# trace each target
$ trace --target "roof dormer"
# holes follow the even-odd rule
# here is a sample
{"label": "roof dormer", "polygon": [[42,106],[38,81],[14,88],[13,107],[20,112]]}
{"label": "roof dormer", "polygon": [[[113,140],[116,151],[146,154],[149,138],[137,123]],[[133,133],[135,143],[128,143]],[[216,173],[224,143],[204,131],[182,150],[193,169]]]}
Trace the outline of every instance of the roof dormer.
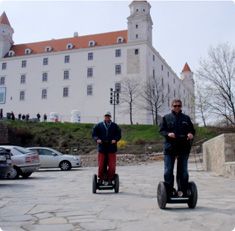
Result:
{"label": "roof dormer", "polygon": [[50,52],[54,49],[50,46],[46,46],[45,48],[45,52]]}
{"label": "roof dormer", "polygon": [[11,50],[8,52],[8,57],[12,57],[15,56],[15,51]]}
{"label": "roof dormer", "polygon": [[89,47],[94,47],[96,44],[97,43],[93,40],[90,40],[88,44]]}
{"label": "roof dormer", "polygon": [[117,43],[123,43],[124,42],[124,38],[120,36],[117,38]]}
{"label": "roof dormer", "polygon": [[24,55],[28,55],[32,53],[32,50],[30,48],[26,48],[24,53],[26,54]]}
{"label": "roof dormer", "polygon": [[74,45],[72,43],[68,43],[66,46],[66,48],[67,50],[72,49],[73,49]]}

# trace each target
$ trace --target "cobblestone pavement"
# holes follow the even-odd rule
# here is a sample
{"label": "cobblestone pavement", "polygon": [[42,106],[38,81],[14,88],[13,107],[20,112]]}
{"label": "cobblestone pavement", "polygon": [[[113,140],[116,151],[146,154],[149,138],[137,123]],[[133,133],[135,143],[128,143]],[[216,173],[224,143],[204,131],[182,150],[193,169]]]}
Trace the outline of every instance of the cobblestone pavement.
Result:
{"label": "cobblestone pavement", "polygon": [[96,194],[92,194],[92,175],[96,172],[96,168],[92,167],[82,168],[66,172],[54,170],[40,171],[33,174],[29,179],[5,180],[0,180],[0,230],[7,231],[101,231],[108,230],[127,231],[131,230],[136,231],[168,231],[172,230],[189,231],[232,231],[235,227],[235,179],[226,178],[215,176],[211,173],[196,170],[195,164],[190,163],[190,178],[197,183],[199,194],[199,199],[196,209],[189,209],[186,204],[169,204],[165,210],[160,210],[157,205],[156,192],[158,182],[162,180],[163,162],[155,162],[147,165],[125,166],[121,166],[117,168],[120,178],[120,193],[116,194],[110,191],[102,191]]}

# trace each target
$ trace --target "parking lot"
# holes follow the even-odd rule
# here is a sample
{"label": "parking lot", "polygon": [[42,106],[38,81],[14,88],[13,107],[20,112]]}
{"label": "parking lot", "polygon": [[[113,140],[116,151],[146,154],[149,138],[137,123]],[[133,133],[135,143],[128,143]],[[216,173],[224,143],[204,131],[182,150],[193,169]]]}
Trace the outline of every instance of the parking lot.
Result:
{"label": "parking lot", "polygon": [[92,194],[92,175],[96,172],[96,168],[90,167],[75,169],[71,171],[65,172],[58,170],[41,170],[32,174],[29,179],[5,180],[0,180],[0,230],[7,231],[89,231],[109,230],[160,231],[178,230],[183,231],[232,231],[235,227],[235,180],[216,176],[211,173],[197,170],[195,164],[191,163],[189,167],[191,179],[196,182],[199,193],[198,203],[196,209],[188,209],[187,204],[169,204],[165,210],[160,210],[157,204],[156,193],[158,181],[162,180],[163,162],[155,162],[146,165],[126,166],[121,166],[117,168],[120,178],[120,193],[116,194],[110,191],[103,191],[96,194]]}

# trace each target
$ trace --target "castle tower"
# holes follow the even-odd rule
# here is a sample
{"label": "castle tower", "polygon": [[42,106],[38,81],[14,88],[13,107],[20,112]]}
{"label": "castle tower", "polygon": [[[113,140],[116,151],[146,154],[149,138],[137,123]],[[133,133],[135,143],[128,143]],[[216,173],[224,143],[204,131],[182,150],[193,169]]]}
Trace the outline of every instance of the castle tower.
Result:
{"label": "castle tower", "polygon": [[14,32],[14,31],[10,24],[6,14],[4,11],[0,17],[0,58],[4,57],[9,51],[11,47],[13,44],[12,36]]}
{"label": "castle tower", "polygon": [[139,0],[135,0],[129,5],[130,11],[130,16],[127,18],[128,22],[128,42],[135,41],[146,41],[150,43],[151,46],[152,44],[152,27],[153,23],[151,18],[150,11],[151,6],[147,1]]}
{"label": "castle tower", "polygon": [[193,73],[190,68],[188,64],[186,63],[188,62],[186,62],[183,69],[181,73],[181,79],[183,80],[187,78],[190,79],[194,80],[193,79]]}

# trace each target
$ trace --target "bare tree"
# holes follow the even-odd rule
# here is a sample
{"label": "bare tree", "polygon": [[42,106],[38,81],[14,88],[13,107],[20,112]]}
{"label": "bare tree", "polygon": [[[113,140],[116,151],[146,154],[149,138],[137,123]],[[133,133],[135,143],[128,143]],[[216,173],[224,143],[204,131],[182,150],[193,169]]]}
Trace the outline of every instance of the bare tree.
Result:
{"label": "bare tree", "polygon": [[138,80],[130,78],[125,78],[121,83],[121,92],[120,97],[121,103],[125,103],[128,105],[128,109],[127,110],[129,114],[130,119],[130,123],[132,126],[133,122],[133,112],[134,106],[137,102],[137,99],[140,93],[140,83]]}
{"label": "bare tree", "polygon": [[229,124],[235,125],[235,100],[234,96],[235,84],[235,50],[227,44],[221,44],[214,48],[210,48],[207,60],[200,61],[200,67],[198,71],[198,75],[203,79],[203,85],[208,87],[208,92],[210,92],[210,104],[213,113],[226,119]]}
{"label": "bare tree", "polygon": [[146,82],[145,87],[144,85],[142,96],[145,102],[146,106],[144,106],[146,110],[151,112],[152,117],[153,121],[153,124],[158,124],[159,113],[161,108],[162,107],[164,102],[163,99],[165,98],[163,94],[163,89],[157,79],[153,77],[150,77]]}

